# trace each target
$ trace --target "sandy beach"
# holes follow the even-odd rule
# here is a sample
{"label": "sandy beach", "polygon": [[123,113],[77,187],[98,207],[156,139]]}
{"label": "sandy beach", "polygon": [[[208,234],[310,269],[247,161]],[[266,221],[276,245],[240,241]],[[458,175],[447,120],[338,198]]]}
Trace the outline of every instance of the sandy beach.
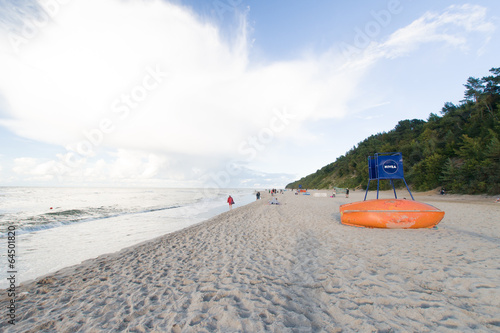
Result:
{"label": "sandy beach", "polygon": [[121,251],[84,262],[22,285],[17,290],[15,325],[8,324],[7,309],[10,301],[5,290],[0,297],[0,306],[3,312],[0,331],[17,332],[260,332],[500,332],[500,206],[489,197],[445,196],[418,194],[415,199],[436,206],[447,213],[437,229],[395,230],[357,228],[340,225],[339,205],[362,200],[365,192],[355,191],[347,198],[341,194],[334,198],[297,195],[290,192],[278,196],[281,205],[269,205],[270,195],[266,192],[262,200],[234,209],[202,223]]}

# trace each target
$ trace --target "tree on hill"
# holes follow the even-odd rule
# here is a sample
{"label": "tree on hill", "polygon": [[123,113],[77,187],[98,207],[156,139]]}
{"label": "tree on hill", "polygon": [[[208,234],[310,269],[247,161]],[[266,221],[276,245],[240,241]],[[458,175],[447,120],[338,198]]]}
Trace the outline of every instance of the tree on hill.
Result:
{"label": "tree on hill", "polygon": [[464,100],[458,105],[448,102],[444,104],[440,116],[431,112],[427,121],[416,119],[399,121],[393,130],[370,136],[345,154],[337,158],[336,161],[295,182],[288,184],[286,188],[297,188],[299,183],[306,188],[358,187],[365,188],[368,181],[367,157],[379,152],[403,152],[405,177],[412,188],[423,191],[443,187],[455,193],[479,193],[500,194],[500,67],[490,69],[491,75],[480,78],[469,77],[465,86]]}

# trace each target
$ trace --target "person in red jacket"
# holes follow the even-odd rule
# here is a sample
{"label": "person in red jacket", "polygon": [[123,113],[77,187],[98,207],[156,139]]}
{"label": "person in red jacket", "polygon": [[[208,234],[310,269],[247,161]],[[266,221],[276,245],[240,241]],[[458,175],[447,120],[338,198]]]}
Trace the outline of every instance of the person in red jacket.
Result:
{"label": "person in red jacket", "polygon": [[229,203],[229,207],[230,211],[232,208],[232,204],[233,206],[234,202],[233,198],[229,195],[228,200],[227,198],[228,205]]}

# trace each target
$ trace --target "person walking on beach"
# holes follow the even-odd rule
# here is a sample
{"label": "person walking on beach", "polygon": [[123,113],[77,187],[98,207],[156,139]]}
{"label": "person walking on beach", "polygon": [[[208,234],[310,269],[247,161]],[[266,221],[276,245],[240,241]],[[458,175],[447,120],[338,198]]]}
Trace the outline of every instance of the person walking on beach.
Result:
{"label": "person walking on beach", "polygon": [[227,200],[227,201],[229,205],[229,209],[232,210],[232,205],[235,203],[232,197],[231,198],[230,194]]}
{"label": "person walking on beach", "polygon": [[349,198],[349,188],[347,188],[346,191],[346,198]]}
{"label": "person walking on beach", "polygon": [[259,200],[260,198],[260,192],[257,192],[256,195],[256,200]]}

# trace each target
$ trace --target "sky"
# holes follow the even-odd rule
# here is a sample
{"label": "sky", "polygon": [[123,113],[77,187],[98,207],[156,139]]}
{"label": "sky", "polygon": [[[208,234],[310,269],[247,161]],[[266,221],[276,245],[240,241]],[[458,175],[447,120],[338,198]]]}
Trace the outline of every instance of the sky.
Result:
{"label": "sky", "polygon": [[393,129],[401,119],[427,119],[431,113],[438,114],[445,102],[461,103],[467,78],[487,76],[490,68],[499,66],[500,42],[500,3],[496,0],[444,1],[422,0],[296,1],[248,0],[127,0],[28,0],[0,1],[0,186],[56,186],[280,188],[331,163],[369,136]]}

